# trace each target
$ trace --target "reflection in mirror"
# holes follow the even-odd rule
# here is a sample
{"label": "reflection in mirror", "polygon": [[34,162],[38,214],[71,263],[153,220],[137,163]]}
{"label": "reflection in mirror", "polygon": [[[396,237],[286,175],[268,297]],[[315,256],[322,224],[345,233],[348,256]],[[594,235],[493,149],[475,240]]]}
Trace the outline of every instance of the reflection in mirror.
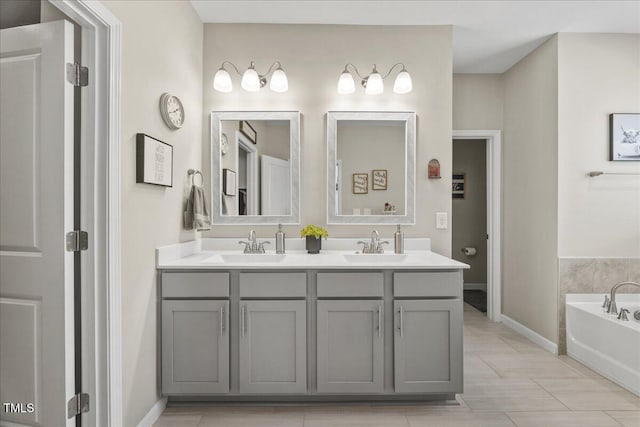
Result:
{"label": "reflection in mirror", "polygon": [[336,201],[336,215],[405,215],[405,122],[396,120],[381,121],[367,120],[343,120],[337,122]]}
{"label": "reflection in mirror", "polygon": [[416,221],[414,216],[415,184],[415,113],[403,112],[329,112],[327,116],[328,160],[327,170],[328,190],[328,223],[333,224],[349,223],[372,224],[412,224]]}
{"label": "reflection in mirror", "polygon": [[[261,224],[294,223],[298,222],[299,202],[298,192],[299,112],[218,112],[212,114],[212,170],[217,171],[212,177],[213,223]],[[225,179],[230,176],[234,179]]]}
{"label": "reflection in mirror", "polygon": [[220,168],[233,170],[236,175],[236,196],[228,196],[222,193],[222,215],[291,215],[290,188],[290,131],[289,122],[284,120],[253,120],[249,121],[221,120],[222,142],[226,139],[228,148],[221,158]]}

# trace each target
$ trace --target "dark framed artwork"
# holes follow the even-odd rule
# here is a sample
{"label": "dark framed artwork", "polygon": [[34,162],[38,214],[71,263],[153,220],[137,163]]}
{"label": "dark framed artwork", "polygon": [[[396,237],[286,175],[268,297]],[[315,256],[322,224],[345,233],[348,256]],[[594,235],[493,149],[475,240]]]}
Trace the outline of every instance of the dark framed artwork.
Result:
{"label": "dark framed artwork", "polygon": [[223,168],[223,191],[224,195],[229,196],[236,196],[236,191],[237,193],[236,186],[237,188],[236,179],[236,174],[234,170]]}
{"label": "dark framed artwork", "polygon": [[466,173],[460,174],[452,174],[452,199],[465,199],[465,181]]}
{"label": "dark framed artwork", "polygon": [[352,176],[352,194],[368,194],[368,173],[354,173]]}
{"label": "dark framed artwork", "polygon": [[388,170],[372,170],[372,190],[387,190],[387,180]]}
{"label": "dark framed artwork", "polygon": [[168,187],[172,187],[173,179],[173,146],[143,133],[138,133],[136,136],[136,182]]}
{"label": "dark framed artwork", "polygon": [[257,144],[257,134],[256,130],[252,127],[248,121],[242,120],[241,120],[239,124],[239,131],[250,140],[253,144]]}
{"label": "dark framed artwork", "polygon": [[640,161],[640,113],[614,113],[609,115],[610,153],[610,161]]}

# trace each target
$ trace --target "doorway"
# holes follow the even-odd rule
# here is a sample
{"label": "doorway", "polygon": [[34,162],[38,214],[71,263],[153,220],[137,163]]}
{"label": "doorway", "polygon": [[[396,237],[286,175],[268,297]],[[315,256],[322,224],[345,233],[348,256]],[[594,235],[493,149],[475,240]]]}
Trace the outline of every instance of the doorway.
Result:
{"label": "doorway", "polygon": [[248,138],[239,132],[236,132],[236,143],[237,151],[236,156],[237,162],[236,169],[238,172],[238,215],[260,215],[260,210],[258,204],[259,196],[258,173],[258,155],[257,150]]}
{"label": "doorway", "polygon": [[464,301],[486,315],[487,309],[487,272],[488,248],[486,243],[487,239],[487,200],[486,139],[453,139],[452,209],[452,258],[469,265],[471,269],[463,270],[463,289]]}
{"label": "doorway", "polygon": [[[475,246],[457,242],[457,247],[453,246],[452,251],[453,257],[465,263],[467,259],[477,256],[479,248],[484,248],[486,255],[486,314],[489,319],[497,322],[501,322],[501,151],[501,130],[453,130],[452,135],[454,141],[474,141],[485,148],[477,156],[485,158],[485,186],[486,192],[484,213],[486,226],[484,244],[480,241]],[[474,288],[482,288],[482,283],[478,284],[466,279],[468,290],[479,290]],[[471,183],[466,176],[462,177],[458,176],[457,181],[462,184],[463,188]],[[475,248],[475,255],[471,255],[471,250],[468,256],[462,252],[462,248]],[[463,172],[456,175],[462,175],[465,171],[457,169],[455,160],[453,166],[453,172]],[[456,233],[455,211],[452,216],[454,216],[452,232]],[[456,201],[461,199],[453,199],[453,203],[455,209]]]}

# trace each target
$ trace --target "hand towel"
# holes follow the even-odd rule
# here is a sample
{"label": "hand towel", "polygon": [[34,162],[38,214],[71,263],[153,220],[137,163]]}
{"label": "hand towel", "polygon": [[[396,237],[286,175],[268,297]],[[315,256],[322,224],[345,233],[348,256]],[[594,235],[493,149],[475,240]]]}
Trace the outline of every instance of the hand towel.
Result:
{"label": "hand towel", "polygon": [[184,224],[186,229],[194,229],[198,231],[211,229],[210,217],[208,213],[207,205],[203,188],[194,184],[191,189],[184,214]]}

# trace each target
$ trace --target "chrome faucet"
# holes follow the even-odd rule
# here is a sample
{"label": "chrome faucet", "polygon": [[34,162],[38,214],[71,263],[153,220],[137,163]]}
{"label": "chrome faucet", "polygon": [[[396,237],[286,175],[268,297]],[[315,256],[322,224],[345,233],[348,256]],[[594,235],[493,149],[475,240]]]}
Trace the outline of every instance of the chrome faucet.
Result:
{"label": "chrome faucet", "polygon": [[246,254],[261,254],[265,253],[264,245],[272,243],[268,241],[258,242],[256,236],[255,230],[251,229],[249,233],[248,240],[246,241],[240,241],[237,243],[245,245],[243,252]]}
{"label": "chrome faucet", "polygon": [[621,282],[613,286],[610,292],[610,302],[605,312],[616,315],[618,314],[615,298],[617,290],[622,286],[629,285],[640,287],[640,283],[625,281],[626,282]]}
{"label": "chrome faucet", "polygon": [[384,244],[388,244],[388,241],[380,241],[379,232],[374,229],[371,233],[370,243],[363,241],[356,242],[363,245],[362,253],[367,254],[383,254],[384,250],[382,246]]}
{"label": "chrome faucet", "polygon": [[629,321],[627,315],[629,312],[629,310],[625,308],[620,309],[620,313],[617,318],[619,320],[625,321]]}

